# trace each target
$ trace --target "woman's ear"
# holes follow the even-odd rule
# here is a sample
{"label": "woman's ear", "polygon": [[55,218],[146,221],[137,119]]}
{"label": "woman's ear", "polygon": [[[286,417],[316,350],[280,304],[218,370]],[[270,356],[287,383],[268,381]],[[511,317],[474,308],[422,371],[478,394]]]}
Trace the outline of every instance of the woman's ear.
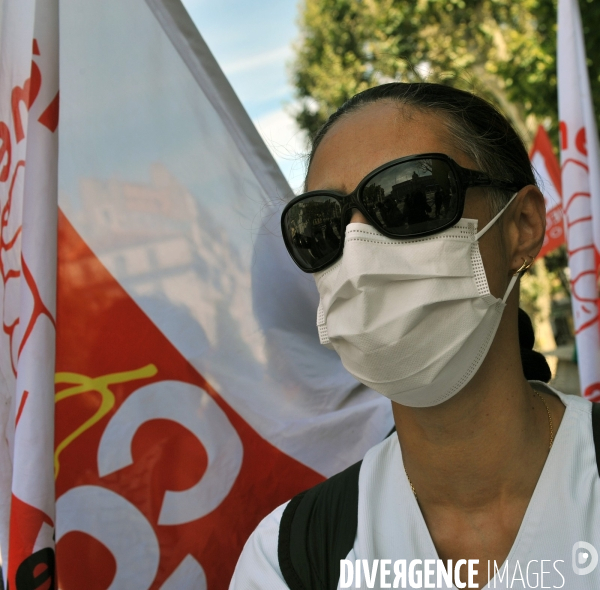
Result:
{"label": "woman's ear", "polygon": [[544,197],[538,188],[533,185],[529,185],[520,190],[508,212],[507,225],[506,224],[508,252],[511,263],[511,268],[513,272],[522,266],[523,262],[536,258],[541,248],[545,237],[546,213]]}

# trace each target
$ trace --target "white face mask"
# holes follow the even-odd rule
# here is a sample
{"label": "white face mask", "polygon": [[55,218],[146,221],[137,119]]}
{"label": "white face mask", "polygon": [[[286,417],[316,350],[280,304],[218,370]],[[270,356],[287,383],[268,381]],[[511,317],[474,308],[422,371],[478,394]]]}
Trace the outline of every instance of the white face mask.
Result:
{"label": "white face mask", "polygon": [[496,222],[517,194],[478,234],[476,220],[462,218],[453,228],[428,237],[402,240],[387,238],[369,225],[354,223],[347,225],[343,256],[336,264],[314,275],[321,298],[317,315],[317,324],[321,344],[336,350],[345,368],[360,382],[401,404],[414,407],[427,407],[442,403],[460,391],[475,374],[483,361],[493,340],[509,295],[518,277],[513,277],[503,298],[499,300],[491,294],[479,250],[478,239]]}

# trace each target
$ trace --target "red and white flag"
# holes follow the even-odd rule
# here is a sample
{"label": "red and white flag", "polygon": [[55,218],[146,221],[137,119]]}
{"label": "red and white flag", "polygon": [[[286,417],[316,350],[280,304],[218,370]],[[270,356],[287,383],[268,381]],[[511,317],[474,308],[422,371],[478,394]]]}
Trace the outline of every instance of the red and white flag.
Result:
{"label": "red and white flag", "polygon": [[544,241],[538,257],[542,258],[560,246],[565,242],[561,192],[561,175],[559,163],[554,153],[550,139],[544,128],[540,124],[530,151],[530,159],[537,176],[545,200],[546,210],[546,231]]}
{"label": "red and white flag", "polygon": [[2,30],[0,40],[0,194],[1,219],[0,252],[2,330],[0,334],[0,543],[4,572],[11,589],[54,587],[54,523],[55,517],[53,464],[56,259],[58,124],[58,0],[4,0]]}
{"label": "red and white flag", "polygon": [[[16,17],[26,10],[30,22],[39,3],[49,12],[42,20],[50,30],[57,23],[57,5],[49,0],[4,0],[3,67],[10,67],[10,78],[2,71],[1,118],[10,130],[0,152],[8,177],[2,184],[2,207],[9,201],[8,188],[19,161],[26,159],[26,174],[17,173],[10,215],[23,211],[23,231],[19,217],[2,217],[3,261],[6,271],[3,344],[13,329],[14,378],[5,344],[0,350],[7,405],[0,414],[10,446],[2,447],[2,484],[10,492],[12,464],[13,518],[22,505],[38,511],[24,521],[35,533],[16,546],[7,534],[9,507],[2,489],[2,555],[8,546],[9,573],[38,549],[50,549],[54,519],[58,586],[63,589],[226,589],[243,544],[262,517],[290,497],[356,461],[387,434],[393,424],[388,400],[356,382],[343,368],[336,354],[320,346],[315,324],[318,296],[312,277],[297,270],[287,255],[280,236],[279,213],[291,190],[179,0],[60,0],[61,121],[58,172],[58,279],[54,283],[56,192],[45,179],[56,173],[56,155],[45,138],[56,139],[55,86],[51,89],[44,69],[56,50],[36,28],[40,91],[36,100],[22,100],[19,109],[25,139],[18,143],[10,91],[17,86],[33,97],[38,73],[30,76],[33,23],[24,28]],[[55,419],[48,389],[53,363],[54,284],[57,288],[56,319]],[[44,569],[31,560],[26,571],[43,584]],[[42,138],[29,159],[34,127]],[[27,227],[25,216],[29,210],[38,226]],[[29,292],[28,276],[36,277],[37,290]],[[24,263],[13,253],[22,241]],[[52,478],[56,489],[56,520],[53,513]],[[28,193],[30,186],[48,186],[47,190]],[[20,370],[36,354],[36,365]]]}
{"label": "red and white flag", "polygon": [[598,275],[600,244],[600,154],[597,129],[592,103],[586,60],[581,18],[577,0],[559,0],[558,15],[558,89],[560,124],[561,169],[563,196],[563,210],[566,238],[568,247],[571,289],[580,379],[583,395],[595,401],[600,401],[600,337]]}

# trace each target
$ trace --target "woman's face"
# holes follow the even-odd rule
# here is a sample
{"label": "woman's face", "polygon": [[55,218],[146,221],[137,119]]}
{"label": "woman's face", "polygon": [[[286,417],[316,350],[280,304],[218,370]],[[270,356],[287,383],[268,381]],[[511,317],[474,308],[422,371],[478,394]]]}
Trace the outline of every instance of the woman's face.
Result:
{"label": "woman's face", "polygon": [[[424,153],[445,153],[463,167],[477,169],[476,164],[454,146],[442,119],[435,115],[417,111],[390,101],[380,101],[368,105],[344,117],[334,124],[324,137],[316,151],[308,173],[306,190],[328,189],[350,194],[367,174],[379,166],[397,158]],[[500,221],[480,239],[480,249],[491,292],[497,297],[503,297],[510,271],[502,245]],[[467,192],[463,217],[479,220],[479,230],[491,219],[492,213],[489,200],[484,190],[471,188]],[[350,221],[369,224],[359,211],[355,211]]]}

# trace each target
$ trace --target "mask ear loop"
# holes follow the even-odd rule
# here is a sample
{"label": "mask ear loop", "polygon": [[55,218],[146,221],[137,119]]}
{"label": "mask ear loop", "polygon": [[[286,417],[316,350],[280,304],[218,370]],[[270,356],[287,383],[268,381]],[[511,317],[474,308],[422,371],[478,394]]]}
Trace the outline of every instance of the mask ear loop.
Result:
{"label": "mask ear loop", "polygon": [[534,257],[529,256],[530,260],[528,261],[523,258],[522,257],[523,263],[520,268],[516,270],[511,279],[504,297],[502,300],[505,304],[517,280],[521,278],[525,273],[532,265],[534,261]]}
{"label": "mask ear loop", "polygon": [[511,198],[506,205],[502,208],[500,212],[499,212],[474,236],[474,240],[479,240],[489,229],[501,216],[511,204],[518,194],[517,191]]}
{"label": "mask ear loop", "polygon": [[[516,192],[502,209],[477,233],[473,237],[473,241],[478,241],[501,216],[511,204],[518,194],[518,192]],[[527,262],[523,258],[523,265],[516,271],[511,280],[502,301],[505,304],[516,282],[533,263],[534,259],[532,256],[531,261]]]}

